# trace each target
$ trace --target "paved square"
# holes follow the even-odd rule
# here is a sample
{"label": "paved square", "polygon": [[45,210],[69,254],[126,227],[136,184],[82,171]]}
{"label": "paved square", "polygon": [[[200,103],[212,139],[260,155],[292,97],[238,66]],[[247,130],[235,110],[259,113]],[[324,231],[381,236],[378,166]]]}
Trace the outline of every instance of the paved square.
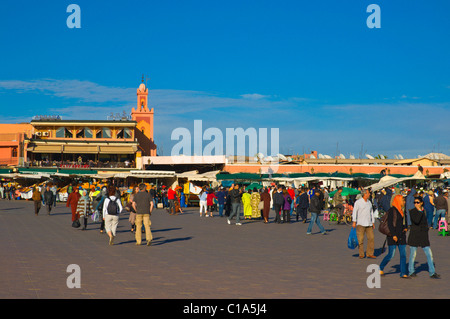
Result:
{"label": "paved square", "polygon": [[[416,260],[419,276],[410,280],[399,279],[399,254],[387,265],[385,277],[381,277],[381,288],[368,288],[366,282],[370,273],[366,272],[368,264],[380,264],[384,254],[379,256],[384,237],[376,231],[375,243],[377,259],[359,259],[357,250],[347,249],[347,239],[350,229],[347,225],[331,225],[321,220],[329,235],[322,236],[315,225],[312,235],[306,235],[307,224],[296,222],[289,224],[265,224],[259,220],[243,221],[243,226],[228,225],[225,218],[215,217],[199,217],[198,208],[188,208],[183,215],[171,216],[161,209],[155,210],[151,216],[154,240],[151,246],[136,246],[127,215],[121,216],[114,247],[109,245],[107,235],[99,233],[99,223],[93,223],[90,219],[87,231],[71,228],[71,213],[64,203],[58,203],[50,216],[42,208],[39,216],[35,216],[32,201],[13,201],[1,200],[0,205],[0,249],[1,253],[0,274],[0,298],[31,299],[64,298],[83,298],[134,299],[138,298],[171,299],[203,299],[207,298],[230,299],[249,298],[264,299],[334,298],[449,298],[450,259],[448,251],[450,237],[439,237],[436,231],[430,231],[430,240],[437,271],[443,279],[435,280],[429,278],[424,252],[419,249]],[[67,267],[72,264],[80,265],[81,273],[81,288],[68,288],[66,282],[71,273],[67,273]]]}

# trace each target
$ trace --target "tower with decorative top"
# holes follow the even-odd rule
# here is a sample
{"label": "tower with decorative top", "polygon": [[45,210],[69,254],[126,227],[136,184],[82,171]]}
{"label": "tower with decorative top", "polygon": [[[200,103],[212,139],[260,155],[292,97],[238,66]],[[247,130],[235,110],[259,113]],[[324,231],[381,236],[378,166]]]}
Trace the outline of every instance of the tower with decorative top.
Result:
{"label": "tower with decorative top", "polygon": [[137,122],[135,136],[137,139],[142,156],[157,156],[156,152],[157,148],[154,142],[153,134],[154,130],[154,108],[149,109],[148,104],[148,89],[144,83],[144,79],[142,79],[142,82],[137,90],[137,105],[136,109],[132,107],[131,116],[132,120]]}

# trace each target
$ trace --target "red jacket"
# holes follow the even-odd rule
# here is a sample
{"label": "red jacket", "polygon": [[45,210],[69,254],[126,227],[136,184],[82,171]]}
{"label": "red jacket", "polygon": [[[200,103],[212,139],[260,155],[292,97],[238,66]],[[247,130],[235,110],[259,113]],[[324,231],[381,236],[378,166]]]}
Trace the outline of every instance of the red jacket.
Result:
{"label": "red jacket", "polygon": [[289,194],[292,200],[295,198],[295,191],[292,189],[288,189],[287,191]]}
{"label": "red jacket", "polygon": [[167,196],[169,200],[172,199],[172,200],[175,199],[176,192],[171,188],[169,188]]}
{"label": "red jacket", "polygon": [[216,195],[214,194],[216,193],[208,193],[207,196],[207,206],[211,206],[214,205],[213,198],[216,198],[217,199]]}

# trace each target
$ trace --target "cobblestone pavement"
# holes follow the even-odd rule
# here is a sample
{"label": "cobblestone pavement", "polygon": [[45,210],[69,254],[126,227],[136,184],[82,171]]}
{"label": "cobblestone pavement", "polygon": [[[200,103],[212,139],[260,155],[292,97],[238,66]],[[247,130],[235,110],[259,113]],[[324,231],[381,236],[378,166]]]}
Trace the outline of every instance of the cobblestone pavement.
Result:
{"label": "cobblestone pavement", "polygon": [[[384,255],[380,255],[380,250],[385,238],[376,231],[375,243],[377,259],[359,259],[357,250],[347,249],[347,238],[351,227],[344,225],[332,225],[321,221],[328,231],[327,235],[321,235],[315,225],[312,235],[306,235],[307,224],[296,222],[289,224],[265,224],[258,220],[244,220],[242,226],[228,225],[225,218],[215,217],[199,217],[198,208],[188,208],[183,215],[171,216],[161,209],[153,211],[151,220],[154,239],[151,246],[136,246],[126,214],[121,216],[115,245],[109,246],[107,235],[99,233],[99,224],[91,221],[85,231],[71,227],[71,215],[64,203],[59,203],[49,216],[44,209],[35,217],[31,201],[11,201],[1,200],[0,205],[0,249],[1,253],[0,274],[0,298],[29,299],[87,299],[91,298],[124,299],[148,298],[159,299],[237,299],[364,298],[449,298],[450,258],[448,246],[450,238],[438,236],[436,231],[430,231],[431,245],[436,265],[436,271],[442,276],[440,280],[429,279],[425,255],[419,248],[416,261],[419,276],[409,280],[399,279],[399,252],[385,269],[387,275],[381,278],[381,288],[367,288],[366,280],[371,273],[366,271],[369,264],[380,264]],[[81,272],[81,287],[69,289],[66,281],[71,274],[66,268],[72,264],[79,265]]]}

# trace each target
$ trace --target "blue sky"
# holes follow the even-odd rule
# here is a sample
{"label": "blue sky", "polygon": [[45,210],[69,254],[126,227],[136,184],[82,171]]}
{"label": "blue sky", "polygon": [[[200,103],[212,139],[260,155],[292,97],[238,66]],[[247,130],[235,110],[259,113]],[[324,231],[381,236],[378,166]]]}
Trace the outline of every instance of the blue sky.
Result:
{"label": "blue sky", "polygon": [[[450,2],[434,0],[401,1],[397,0],[350,1],[342,0],[304,1],[300,0],[284,1],[101,1],[63,0],[21,1],[3,0],[0,9],[0,123],[28,122],[33,115],[58,114],[67,119],[105,119],[110,112],[130,111],[136,102],[136,91],[143,73],[149,78],[150,104],[155,110],[155,140],[165,156],[176,142],[170,139],[171,132],[178,127],[193,129],[193,120],[203,120],[203,128],[218,127],[224,131],[228,127],[280,128],[280,151],[286,154],[316,151],[323,154],[334,155],[384,154],[392,157],[396,154],[412,157],[438,151],[450,155],[449,121],[450,117]],[[81,29],[68,29],[66,7],[73,2],[81,7]],[[381,29],[368,29],[366,7],[373,2],[381,7]]]}

